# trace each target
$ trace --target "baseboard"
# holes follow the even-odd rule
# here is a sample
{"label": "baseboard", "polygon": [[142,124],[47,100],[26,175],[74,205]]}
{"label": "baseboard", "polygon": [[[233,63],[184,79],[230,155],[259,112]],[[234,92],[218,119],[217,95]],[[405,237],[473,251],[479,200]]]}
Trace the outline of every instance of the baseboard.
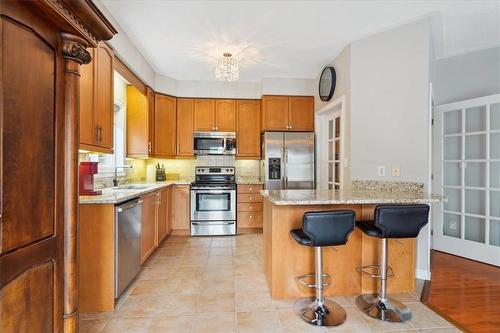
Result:
{"label": "baseboard", "polygon": [[431,280],[431,272],[427,270],[416,269],[416,277],[417,279],[426,280]]}

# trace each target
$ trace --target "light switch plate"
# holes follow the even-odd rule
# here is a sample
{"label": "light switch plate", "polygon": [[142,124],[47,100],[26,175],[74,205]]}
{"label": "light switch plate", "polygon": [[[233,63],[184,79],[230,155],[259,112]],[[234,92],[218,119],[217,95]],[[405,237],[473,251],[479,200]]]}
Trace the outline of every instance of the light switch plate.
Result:
{"label": "light switch plate", "polygon": [[398,165],[393,165],[392,168],[392,176],[395,177],[400,177],[400,166]]}
{"label": "light switch plate", "polygon": [[385,175],[385,167],[383,166],[378,166],[378,176],[380,177],[384,177]]}

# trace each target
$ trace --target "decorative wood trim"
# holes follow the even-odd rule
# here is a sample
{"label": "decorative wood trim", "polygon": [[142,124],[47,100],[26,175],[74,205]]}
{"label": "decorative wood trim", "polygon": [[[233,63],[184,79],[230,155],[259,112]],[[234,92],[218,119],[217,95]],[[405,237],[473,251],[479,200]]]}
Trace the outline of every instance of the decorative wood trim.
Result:
{"label": "decorative wood trim", "polygon": [[91,62],[92,58],[90,54],[86,49],[88,45],[85,40],[79,37],[66,33],[60,33],[61,37],[63,41],[62,48],[63,55],[65,59],[75,61],[79,64],[88,64]]}
{"label": "decorative wood trim", "polygon": [[138,90],[142,93],[142,94],[147,95],[147,87],[145,83],[135,74],[132,71],[126,64],[115,55],[114,64],[114,70],[115,70],[129,82]]}

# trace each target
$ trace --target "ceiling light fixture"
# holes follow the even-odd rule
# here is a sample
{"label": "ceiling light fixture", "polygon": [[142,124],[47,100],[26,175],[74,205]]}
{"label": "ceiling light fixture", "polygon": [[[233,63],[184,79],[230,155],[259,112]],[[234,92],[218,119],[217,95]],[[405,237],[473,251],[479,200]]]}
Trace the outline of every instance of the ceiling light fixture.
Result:
{"label": "ceiling light fixture", "polygon": [[239,68],[238,61],[234,58],[233,58],[231,53],[226,52],[222,55],[224,56],[218,60],[215,70],[215,75],[219,80],[224,81],[235,81],[239,79]]}

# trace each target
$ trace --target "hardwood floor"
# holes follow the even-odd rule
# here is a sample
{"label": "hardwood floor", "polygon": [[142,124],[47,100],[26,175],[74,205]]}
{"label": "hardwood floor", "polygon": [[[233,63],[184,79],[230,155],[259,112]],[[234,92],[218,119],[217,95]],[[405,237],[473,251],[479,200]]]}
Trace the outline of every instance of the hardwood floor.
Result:
{"label": "hardwood floor", "polygon": [[433,251],[431,258],[431,264],[432,280],[429,287],[427,300],[422,299],[424,303],[460,328],[468,332],[500,332],[500,268],[437,251]]}

